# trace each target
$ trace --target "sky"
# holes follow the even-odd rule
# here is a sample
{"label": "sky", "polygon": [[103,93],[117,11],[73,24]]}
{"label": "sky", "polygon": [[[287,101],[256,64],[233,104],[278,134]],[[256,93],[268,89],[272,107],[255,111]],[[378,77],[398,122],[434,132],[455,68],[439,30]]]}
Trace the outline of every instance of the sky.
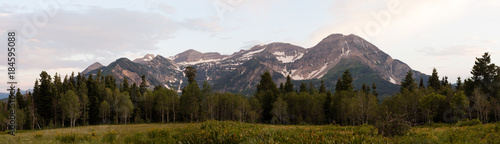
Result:
{"label": "sky", "polygon": [[[467,78],[476,58],[488,51],[492,56],[492,62],[500,65],[500,1],[496,0],[322,0],[246,0],[97,0],[77,1],[73,0],[25,0],[21,1],[0,1],[0,39],[0,45],[7,45],[7,31],[17,31],[16,68],[16,76],[17,86],[24,90],[32,88],[41,71],[46,71],[52,76],[58,73],[63,77],[67,74],[80,72],[96,61],[106,65],[123,56],[132,60],[148,54],[157,54],[167,57],[192,49],[202,52],[217,52],[228,55],[243,49],[248,49],[255,45],[276,42],[286,42],[306,48],[312,47],[328,35],[337,33],[346,34],[355,34],[366,39],[391,56],[404,62],[414,69],[429,75],[435,67],[440,76],[448,76],[450,82],[455,82],[457,77]],[[0,51],[0,81],[1,92],[7,92],[7,49]]]}

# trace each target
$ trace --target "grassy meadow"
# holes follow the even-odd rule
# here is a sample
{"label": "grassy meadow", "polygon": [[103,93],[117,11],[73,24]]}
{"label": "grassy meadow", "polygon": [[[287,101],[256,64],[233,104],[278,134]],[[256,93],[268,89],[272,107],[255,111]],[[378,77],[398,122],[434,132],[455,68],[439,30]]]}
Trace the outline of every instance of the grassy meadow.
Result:
{"label": "grassy meadow", "polygon": [[408,133],[403,136],[385,137],[379,135],[376,129],[372,126],[367,125],[357,126],[343,126],[329,125],[313,126],[279,125],[253,124],[227,121],[209,121],[201,123],[152,124],[107,125],[89,126],[82,126],[74,128],[67,128],[43,130],[25,131],[18,131],[15,137],[4,133],[0,134],[0,143],[4,144],[17,143],[185,143],[222,143],[226,144],[237,143],[476,143],[500,143],[500,123],[489,124],[461,127],[453,125],[447,125],[441,124],[430,126],[413,127]]}

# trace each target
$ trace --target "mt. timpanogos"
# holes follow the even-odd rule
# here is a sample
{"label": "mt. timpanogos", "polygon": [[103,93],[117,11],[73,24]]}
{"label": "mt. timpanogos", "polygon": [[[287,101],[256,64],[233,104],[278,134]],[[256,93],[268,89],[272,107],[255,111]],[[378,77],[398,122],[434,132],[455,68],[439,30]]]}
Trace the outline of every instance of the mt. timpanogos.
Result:
{"label": "mt. timpanogos", "polygon": [[[191,49],[169,58],[158,55],[149,54],[131,61],[126,58],[120,58],[105,67],[97,62],[91,65],[83,71],[85,75],[96,74],[99,69],[105,74],[110,74],[121,81],[127,77],[130,83],[141,83],[141,76],[145,75],[150,86],[160,85],[170,88],[174,88],[180,92],[181,88],[187,84],[187,79],[183,74],[184,67],[191,66],[197,68],[197,76],[196,81],[200,84],[207,80],[217,92],[227,92],[242,93],[248,95],[252,94],[256,90],[255,85],[260,81],[260,75],[267,71],[271,73],[276,84],[285,81],[287,74],[291,76],[296,88],[303,82],[312,83],[318,88],[321,80],[325,81],[326,88],[334,92],[334,87],[338,78],[348,68],[354,80],[353,85],[358,88],[364,83],[369,84],[376,83],[378,92],[382,95],[388,95],[398,91],[400,82],[411,68],[406,64],[389,56],[374,45],[360,37],[355,35],[332,34],[325,38],[315,46],[310,48],[305,48],[287,43],[273,43],[255,46],[248,50],[242,50],[231,55],[222,55],[216,52],[208,53],[202,53]],[[412,69],[415,78],[422,77],[425,81],[428,76]]]}

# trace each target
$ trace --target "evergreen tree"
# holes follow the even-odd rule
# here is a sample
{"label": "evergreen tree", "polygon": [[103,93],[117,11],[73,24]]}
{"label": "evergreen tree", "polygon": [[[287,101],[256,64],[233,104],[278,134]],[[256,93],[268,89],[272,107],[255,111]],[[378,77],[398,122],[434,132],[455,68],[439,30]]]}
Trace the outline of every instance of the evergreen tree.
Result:
{"label": "evergreen tree", "polygon": [[180,98],[181,109],[185,120],[190,120],[191,122],[195,120],[198,120],[199,116],[200,103],[201,91],[196,81],[195,82],[196,74],[196,69],[193,67],[188,66],[190,67],[187,67],[185,71],[184,71],[189,82],[187,86],[182,89],[182,94]]}
{"label": "evergreen tree", "polygon": [[376,97],[380,96],[379,95],[377,91],[376,92],[377,87],[376,87],[375,83],[372,83],[372,94]]}
{"label": "evergreen tree", "polygon": [[99,115],[99,110],[100,102],[98,97],[99,93],[98,88],[98,77],[94,78],[95,77],[91,74],[90,74],[87,80],[86,85],[88,90],[87,94],[89,99],[88,110],[88,114],[89,118],[88,120],[90,124],[97,124],[100,122]]}
{"label": "evergreen tree", "polygon": [[128,82],[128,78],[124,77],[123,84],[122,82],[120,91],[123,92],[125,91],[130,92],[130,84]]}
{"label": "evergreen tree", "polygon": [[36,108],[40,117],[42,121],[47,122],[52,118],[53,118],[52,108],[52,104],[53,98],[51,77],[44,71],[42,71],[40,75],[40,83],[39,87],[35,87],[34,96],[35,101],[37,104],[36,103]]}
{"label": "evergreen tree", "polygon": [[352,84],[353,80],[351,75],[348,69],[343,73],[342,78],[339,78],[338,82],[337,80],[337,84],[335,90],[336,91],[340,92],[341,91],[353,92],[354,88],[354,86]]}
{"label": "evergreen tree", "polygon": [[291,83],[291,78],[289,74],[287,77],[286,83],[285,81],[284,87],[285,93],[287,93],[294,92],[294,88],[293,88],[294,86],[292,82]]}
{"label": "evergreen tree", "polygon": [[410,70],[409,70],[406,75],[401,84],[401,87],[400,92],[403,92],[405,88],[411,92],[413,92],[414,91],[416,87],[415,80],[413,78],[413,72]]}
{"label": "evergreen tree", "polygon": [[144,75],[142,75],[141,79],[142,81],[139,87],[139,90],[141,94],[144,94],[147,90],[148,85],[147,84],[146,76]]}
{"label": "evergreen tree", "polygon": [[458,77],[456,82],[457,86],[454,88],[459,91],[463,89],[463,83],[462,85],[461,77]]}
{"label": "evergreen tree", "polygon": [[324,80],[321,80],[320,88],[319,89],[319,93],[326,93],[326,88],[324,82]]}
{"label": "evergreen tree", "polygon": [[275,101],[277,99],[278,91],[276,84],[272,81],[272,79],[271,74],[267,71],[265,73],[261,75],[261,79],[258,85],[257,86],[257,90],[254,96],[258,99],[263,111],[262,112],[262,121],[266,123],[269,123],[272,118],[272,116],[271,111],[273,107],[272,105]]}
{"label": "evergreen tree", "polygon": [[419,88],[424,89],[425,89],[425,85],[424,84],[423,78],[421,76],[419,84]]}
{"label": "evergreen tree", "polygon": [[184,72],[185,73],[187,78],[188,78],[188,82],[191,83],[195,81],[196,75],[196,68],[189,66],[187,67],[186,68]]}
{"label": "evergreen tree", "polygon": [[435,90],[439,90],[441,86],[440,87],[440,83],[438,73],[436,69],[434,68],[431,76],[428,80],[428,86],[433,88]]}
{"label": "evergreen tree", "polygon": [[17,107],[20,109],[25,109],[23,108],[27,107],[27,105],[26,101],[24,97],[21,93],[20,88],[18,88],[16,93],[16,97]]}
{"label": "evergreen tree", "polygon": [[300,93],[305,92],[307,92],[307,88],[306,83],[304,83],[302,82],[300,86],[300,92],[299,90]]}
{"label": "evergreen tree", "polygon": [[313,82],[312,84],[312,80],[309,85],[308,93],[309,92],[311,94],[313,94],[315,90],[314,87]]}
{"label": "evergreen tree", "polygon": [[329,90],[326,94],[326,98],[323,104],[324,112],[326,123],[327,124],[331,123],[332,122],[334,117],[333,114],[332,105],[331,107],[332,101],[332,94]]}
{"label": "evergreen tree", "polygon": [[492,87],[495,85],[492,85],[493,81],[494,81],[498,74],[499,69],[495,64],[491,63],[491,57],[487,51],[481,58],[476,58],[475,64],[472,69],[471,74],[473,75],[471,80],[472,80],[474,84],[473,89],[466,89],[470,92],[467,93],[472,93],[471,91],[475,88],[480,88],[480,90],[484,93],[488,95],[492,95],[496,96],[496,94],[498,90],[498,88]]}

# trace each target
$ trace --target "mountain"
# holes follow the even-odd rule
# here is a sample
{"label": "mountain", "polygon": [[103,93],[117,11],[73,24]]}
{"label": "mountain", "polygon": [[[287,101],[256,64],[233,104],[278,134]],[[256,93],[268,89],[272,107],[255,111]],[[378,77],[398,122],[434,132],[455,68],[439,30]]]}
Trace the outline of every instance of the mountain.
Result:
{"label": "mountain", "polygon": [[[305,48],[287,43],[278,42],[255,46],[247,50],[241,50],[230,55],[223,55],[214,52],[208,53],[202,53],[192,49],[187,50],[172,57],[166,58],[160,55],[155,56],[151,54],[131,61],[126,58],[121,58],[107,66],[103,66],[96,62],[83,71],[87,74],[96,74],[98,70],[102,70],[103,74],[111,74],[121,81],[126,78],[135,83],[141,83],[141,76],[146,75],[148,84],[152,86],[157,85],[162,85],[170,88],[175,87],[180,93],[180,88],[186,85],[187,80],[183,73],[185,67],[192,66],[197,69],[197,80],[200,84],[204,81],[208,81],[217,92],[234,92],[249,95],[255,91],[255,85],[260,81],[260,75],[267,71],[271,72],[274,80],[277,84],[285,81],[287,75],[291,75],[296,88],[303,82],[313,82],[314,86],[319,88],[319,81],[324,80],[328,89],[333,91],[337,80],[345,70],[349,69],[354,79],[354,87],[359,88],[363,83],[370,84],[375,83],[380,94],[386,96],[398,91],[400,82],[411,68],[407,64],[392,58],[374,45],[360,37],[353,35],[332,34],[325,38],[316,45],[310,48]],[[427,80],[428,76],[413,69],[414,78],[423,78]]]}

